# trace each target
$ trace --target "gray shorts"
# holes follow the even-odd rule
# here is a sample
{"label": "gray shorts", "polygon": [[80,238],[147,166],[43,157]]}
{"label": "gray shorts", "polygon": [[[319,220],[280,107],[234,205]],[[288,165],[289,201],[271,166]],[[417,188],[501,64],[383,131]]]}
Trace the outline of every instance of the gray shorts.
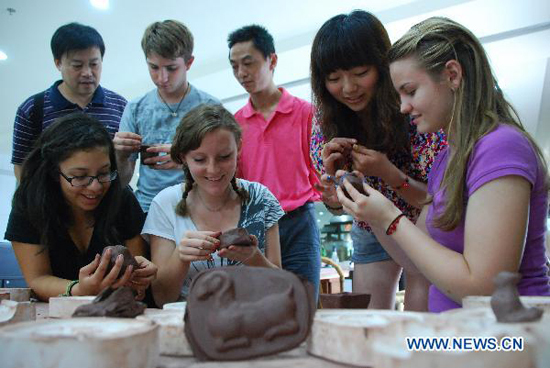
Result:
{"label": "gray shorts", "polygon": [[392,259],[377,239],[374,234],[360,227],[354,222],[350,235],[352,240],[353,246],[352,262],[356,264],[365,264],[389,260]]}

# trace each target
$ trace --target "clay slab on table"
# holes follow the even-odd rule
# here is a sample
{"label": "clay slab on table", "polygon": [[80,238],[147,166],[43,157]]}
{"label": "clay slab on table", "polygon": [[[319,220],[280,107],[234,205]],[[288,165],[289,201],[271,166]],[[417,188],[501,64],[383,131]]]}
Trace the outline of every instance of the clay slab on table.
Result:
{"label": "clay slab on table", "polygon": [[48,314],[50,318],[70,318],[74,312],[79,306],[88,304],[92,302],[95,298],[95,296],[70,296],[68,297],[53,297],[49,299],[49,314]]}
{"label": "clay slab on table", "polygon": [[36,319],[36,315],[35,304],[31,302],[17,302],[9,300],[2,300],[0,304],[0,327],[3,326],[14,323],[26,321],[31,321]]}
{"label": "clay slab on table", "polygon": [[190,346],[184,334],[184,311],[176,309],[156,309],[148,308],[142,316],[135,317],[140,320],[149,320],[159,325],[159,338],[160,354],[162,355],[177,356],[192,356],[193,354]]}
{"label": "clay slab on table", "polygon": [[101,318],[92,318],[52,319],[14,324],[0,329],[0,345],[2,349],[2,368],[42,368],[46,367],[67,368],[153,368],[157,366],[159,354],[158,339],[158,326],[149,321],[131,319]]}
{"label": "clay slab on table", "polygon": [[[484,368],[488,367],[511,368],[539,368],[548,367],[550,338],[550,318],[536,323],[498,323],[490,308],[477,309],[459,309],[429,316],[423,322],[410,320],[400,324],[390,324],[386,330],[385,334],[377,336],[373,346],[373,366],[380,368],[419,368],[423,367],[438,368]],[[523,337],[523,351],[491,351],[481,349],[477,351],[460,348],[450,351],[409,350],[406,344],[406,337],[431,337],[453,339],[468,338],[494,337],[499,343],[503,337]]]}
{"label": "clay slab on table", "polygon": [[[544,314],[550,314],[550,296],[520,296],[520,300],[525,307],[536,307],[541,309],[545,311]],[[490,307],[491,296],[468,296],[462,299],[462,304],[464,309],[484,307]]]}
{"label": "clay slab on table", "polygon": [[307,351],[312,355],[342,364],[365,367],[373,365],[373,357],[374,351],[373,344],[378,336],[384,334],[385,330],[393,323],[400,323],[410,320],[421,322],[427,317],[426,313],[403,312],[384,310],[332,309],[328,310],[318,310],[315,316],[311,332],[308,340]]}
{"label": "clay slab on table", "polygon": [[31,289],[29,288],[0,288],[0,294],[4,294],[8,293],[10,295],[9,300],[20,302],[25,302],[30,301],[31,293]]}

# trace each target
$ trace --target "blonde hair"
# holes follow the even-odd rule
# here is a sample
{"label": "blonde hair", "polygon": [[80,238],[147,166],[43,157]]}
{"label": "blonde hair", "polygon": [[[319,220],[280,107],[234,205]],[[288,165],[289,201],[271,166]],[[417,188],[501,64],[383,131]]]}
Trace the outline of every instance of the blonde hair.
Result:
{"label": "blonde hair", "polygon": [[445,191],[447,201],[445,211],[434,221],[434,225],[446,231],[456,228],[462,219],[465,206],[464,194],[466,173],[469,159],[475,145],[480,138],[492,131],[500,124],[511,125],[521,132],[530,142],[538,157],[540,165],[546,169],[546,162],[540,149],[524,128],[515,110],[504,97],[490,66],[487,56],[479,40],[465,27],[449,19],[441,17],[432,17],[415,25],[391,47],[388,56],[390,63],[408,57],[412,56],[420,67],[426,70],[434,80],[438,80],[448,61],[455,60],[462,66],[462,82],[454,94],[455,99],[448,134],[449,141],[452,141],[451,154],[441,186]]}
{"label": "blonde hair", "polygon": [[[234,135],[237,145],[240,145],[242,134],[241,129],[232,114],[221,105],[202,104],[192,109],[184,116],[176,130],[172,145],[170,154],[173,161],[183,165],[183,169],[185,176],[185,188],[181,199],[176,208],[176,213],[181,216],[187,216],[187,211],[186,200],[189,193],[193,188],[194,181],[189,170],[184,161],[183,158],[188,152],[199,148],[204,137],[209,133],[219,129],[225,129],[229,131]],[[238,185],[235,176],[231,181],[232,188],[240,198],[243,204],[250,198],[248,192],[242,187]]]}
{"label": "blonde hair", "polygon": [[182,56],[186,63],[191,59],[194,46],[194,40],[191,31],[183,24],[174,20],[167,20],[160,22],[155,22],[148,26],[144,33],[141,43],[142,49],[146,57],[154,53],[164,58],[173,59]]}

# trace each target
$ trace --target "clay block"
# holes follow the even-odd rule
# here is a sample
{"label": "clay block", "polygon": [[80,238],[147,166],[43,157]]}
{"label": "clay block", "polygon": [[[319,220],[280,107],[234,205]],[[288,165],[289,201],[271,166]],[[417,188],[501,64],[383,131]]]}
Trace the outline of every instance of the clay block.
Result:
{"label": "clay block", "polygon": [[71,296],[69,297],[53,297],[49,298],[48,305],[49,309],[48,318],[70,318],[78,307],[88,304],[92,303],[95,298],[94,296]]}
{"label": "clay block", "polygon": [[240,360],[273,354],[294,348],[304,341],[310,330],[315,309],[313,287],[307,281],[303,281],[289,271],[243,266],[206,270],[199,273],[193,280],[187,302],[184,326],[186,336],[196,358],[200,360]]}
{"label": "clay block", "polygon": [[222,233],[219,238],[220,242],[219,247],[220,249],[228,247],[231,245],[240,246],[251,246],[253,243],[252,239],[249,234],[247,230],[243,228],[235,228]]}
{"label": "clay block", "polygon": [[159,153],[157,152],[147,152],[147,149],[153,146],[151,145],[141,145],[140,150],[140,159],[141,164],[145,165],[149,165],[145,163],[144,164],[144,160],[152,157],[158,156]]}
{"label": "clay block", "polygon": [[108,250],[106,249],[111,249],[111,255],[109,263],[105,274],[107,274],[111,271],[115,264],[118,255],[122,254],[124,258],[122,267],[117,278],[120,278],[124,273],[127,267],[131,265],[133,266],[134,270],[139,266],[137,262],[128,249],[124,246],[120,245],[112,246],[105,247],[102,253],[103,254]]}
{"label": "clay block", "polygon": [[365,191],[364,192],[363,181],[353,173],[347,173],[345,174],[339,178],[338,184],[342,189],[345,195],[351,200],[353,199],[351,197],[345,188],[344,184],[344,180],[346,180],[360,193],[364,195],[367,195]]}
{"label": "clay block", "polygon": [[30,301],[31,295],[31,289],[29,288],[0,288],[0,295],[7,294],[9,294],[9,298],[8,298],[4,295],[1,299],[8,299],[13,301],[21,302]]}
{"label": "clay block", "polygon": [[36,312],[35,303],[29,302],[19,302],[8,300],[2,300],[0,304],[0,326],[6,325],[19,322],[34,320],[36,319]]}
{"label": "clay block", "polygon": [[138,320],[142,319],[154,321],[159,327],[159,337],[160,355],[177,356],[192,356],[193,354],[190,346],[184,334],[184,323],[183,319],[184,315],[184,310],[175,310],[149,309],[148,307],[143,315],[137,317]]}
{"label": "clay block", "polygon": [[353,309],[368,308],[370,300],[370,294],[360,293],[355,293],[343,292],[345,293],[329,294],[320,294],[320,301],[323,309]]}
{"label": "clay block", "polygon": [[112,289],[109,287],[101,292],[94,300],[91,304],[82,305],[76,309],[72,316],[75,317],[110,317],[133,318],[143,313],[146,308],[144,303],[136,301],[134,291],[128,287],[121,287],[117,289]]}

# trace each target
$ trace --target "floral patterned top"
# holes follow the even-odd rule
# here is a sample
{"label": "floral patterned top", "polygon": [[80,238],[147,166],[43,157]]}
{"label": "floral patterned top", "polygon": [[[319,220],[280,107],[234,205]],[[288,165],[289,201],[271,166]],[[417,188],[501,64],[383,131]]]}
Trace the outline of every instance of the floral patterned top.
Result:
{"label": "floral patterned top", "polygon": [[[393,164],[407,175],[417,181],[426,182],[433,162],[438,153],[447,146],[445,134],[441,131],[434,133],[419,133],[414,124],[409,123],[409,133],[412,157],[402,154],[389,158]],[[380,192],[393,202],[411,221],[416,222],[421,210],[409,204],[403,199],[388,185],[379,177],[371,176],[366,178],[366,182],[372,187]],[[313,124],[310,151],[313,163],[317,171],[321,174],[325,173],[321,152],[326,142],[319,123],[315,118]],[[355,221],[359,227],[371,231],[370,227],[367,223]]]}

